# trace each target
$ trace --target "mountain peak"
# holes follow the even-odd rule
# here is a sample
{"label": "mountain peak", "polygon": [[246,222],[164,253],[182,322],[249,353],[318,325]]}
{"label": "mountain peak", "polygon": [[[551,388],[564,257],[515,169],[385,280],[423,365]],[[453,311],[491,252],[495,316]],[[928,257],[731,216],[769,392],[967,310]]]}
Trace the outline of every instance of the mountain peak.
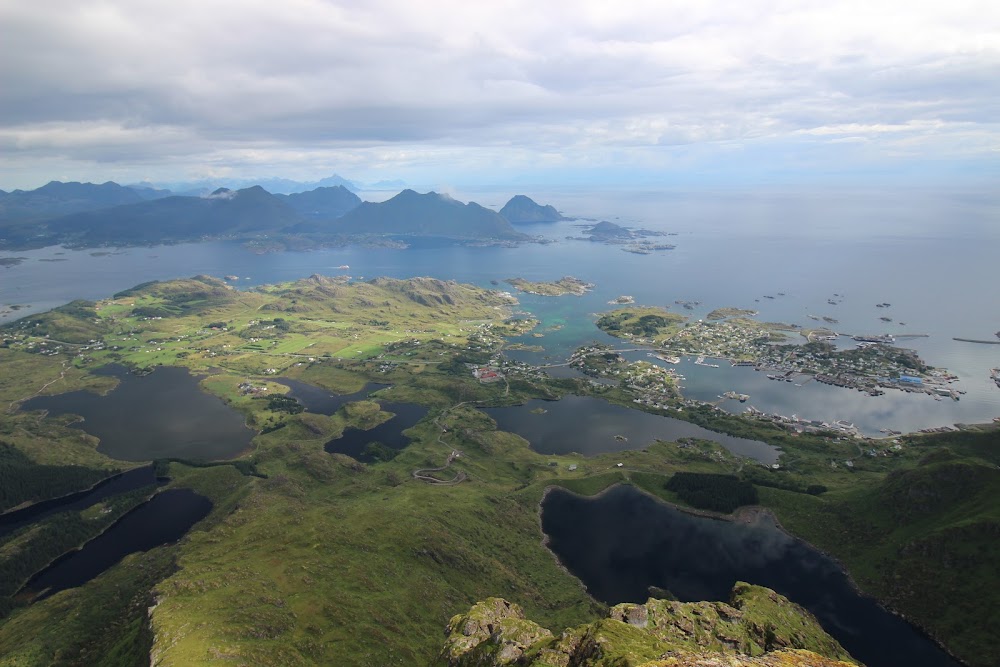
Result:
{"label": "mountain peak", "polygon": [[513,229],[507,221],[497,213],[472,202],[466,204],[435,192],[419,193],[411,189],[405,189],[392,198],[380,203],[366,202],[344,215],[340,223],[343,232],[353,234],[394,234],[475,240],[498,239],[518,240],[524,236]]}
{"label": "mountain peak", "polygon": [[565,219],[552,205],[540,205],[525,195],[514,195],[501,210],[499,214],[512,223],[517,224],[543,222],[553,222]]}

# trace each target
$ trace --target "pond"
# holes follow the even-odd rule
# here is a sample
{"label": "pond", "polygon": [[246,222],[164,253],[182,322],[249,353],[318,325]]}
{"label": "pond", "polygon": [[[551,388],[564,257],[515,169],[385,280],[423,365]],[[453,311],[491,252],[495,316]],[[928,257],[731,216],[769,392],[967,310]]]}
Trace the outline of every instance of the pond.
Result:
{"label": "pond", "polygon": [[361,390],[350,394],[335,394],[323,388],[302,381],[284,377],[278,377],[275,381],[290,388],[288,396],[296,399],[310,412],[327,415],[333,415],[343,406],[349,403],[369,399],[369,394],[389,386],[388,384],[370,383],[366,384]]}
{"label": "pond", "polygon": [[125,515],[103,533],[86,543],[81,549],[68,553],[31,578],[22,591],[37,593],[35,600],[43,599],[57,592],[82,585],[115,565],[127,555],[177,541],[210,512],[212,505],[210,499],[184,488],[163,491]]}
{"label": "pond", "polygon": [[365,463],[376,462],[377,458],[375,454],[368,446],[373,443],[378,443],[394,450],[400,450],[409,444],[410,439],[402,433],[416,424],[427,414],[428,408],[417,404],[405,403],[383,402],[380,407],[384,411],[394,413],[392,418],[370,430],[364,430],[353,427],[346,428],[342,436],[326,443],[325,448],[326,452],[345,454]]}
{"label": "pond", "polygon": [[[501,430],[515,433],[527,439],[535,451],[544,454],[566,454],[574,452],[588,456],[629,449],[643,449],[657,440],[672,441],[686,437],[716,441],[734,454],[752,458],[766,464],[776,463],[781,451],[763,442],[721,434],[678,419],[656,415],[610,403],[599,398],[570,395],[557,401],[531,400],[523,405],[497,408],[483,408],[497,423]],[[625,442],[616,436],[626,437]]]}
{"label": "pond", "polygon": [[749,524],[723,521],[686,514],[630,486],[617,486],[594,498],[584,498],[561,489],[551,489],[542,502],[542,527],[549,547],[567,569],[582,581],[591,595],[604,603],[643,602],[650,596],[650,586],[670,590],[680,601],[725,601],[737,580],[771,588],[812,612],[827,632],[868,667],[889,667],[919,665],[926,667],[960,667],[953,659],[906,621],[882,609],[874,600],[858,594],[835,561],[781,531],[770,518],[762,517]]}
{"label": "pond", "polygon": [[146,376],[134,375],[122,366],[113,364],[97,370],[95,374],[115,377],[120,383],[104,396],[88,391],[77,391],[33,398],[21,404],[21,411],[46,410],[50,416],[73,414],[84,418],[74,426],[100,439],[98,451],[112,458],[129,461],[144,461],[167,457],[176,457],[193,460],[211,460],[232,458],[248,448],[254,432],[246,426],[244,416],[220,399],[201,390],[198,377],[179,367],[158,367]]}

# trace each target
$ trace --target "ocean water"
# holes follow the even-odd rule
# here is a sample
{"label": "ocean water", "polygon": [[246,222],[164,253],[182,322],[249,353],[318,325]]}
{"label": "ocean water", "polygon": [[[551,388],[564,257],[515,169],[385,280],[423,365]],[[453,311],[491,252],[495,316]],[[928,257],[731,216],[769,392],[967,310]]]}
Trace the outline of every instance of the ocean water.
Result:
{"label": "ocean water", "polygon": [[[835,330],[851,333],[927,334],[926,338],[901,339],[898,344],[915,349],[930,364],[957,373],[964,394],[958,402],[891,391],[878,398],[816,384],[770,383],[753,369],[683,365],[687,396],[711,401],[728,389],[752,395],[749,404],[766,411],[824,420],[845,419],[874,435],[882,428],[904,430],[987,421],[1000,415],[1000,391],[989,378],[989,368],[1000,366],[1000,346],[955,342],[952,337],[996,340],[994,332],[1000,330],[1000,291],[996,275],[1000,245],[1000,194],[922,190],[890,192],[830,190],[792,192],[569,192],[530,193],[537,201],[553,204],[565,214],[677,234],[657,240],[676,244],[676,249],[643,256],[623,252],[620,247],[565,239],[581,235],[582,220],[527,226],[523,230],[554,242],[510,248],[470,248],[430,243],[404,250],[353,247],[256,255],[235,243],[217,242],[114,250],[111,254],[50,248],[0,255],[27,258],[20,265],[0,269],[0,310],[13,303],[24,309],[0,316],[0,322],[54,307],[76,298],[97,299],[144,281],[195,275],[238,275],[242,286],[298,279],[313,274],[348,274],[356,278],[430,276],[494,287],[491,282],[513,277],[548,281],[569,274],[596,284],[594,291],[581,297],[547,298],[521,294],[521,308],[542,319],[542,338],[526,337],[523,342],[545,346],[543,354],[518,353],[518,357],[550,362],[562,360],[577,346],[591,340],[613,341],[594,327],[595,314],[613,308],[606,302],[621,294],[633,295],[639,304],[666,306],[698,319],[715,307],[732,306],[759,309],[759,319],[815,326],[809,315],[838,318]],[[452,193],[457,197],[499,207],[511,193]],[[675,300],[702,302],[693,311],[680,309]],[[746,408],[730,401],[721,407],[736,411]]]}

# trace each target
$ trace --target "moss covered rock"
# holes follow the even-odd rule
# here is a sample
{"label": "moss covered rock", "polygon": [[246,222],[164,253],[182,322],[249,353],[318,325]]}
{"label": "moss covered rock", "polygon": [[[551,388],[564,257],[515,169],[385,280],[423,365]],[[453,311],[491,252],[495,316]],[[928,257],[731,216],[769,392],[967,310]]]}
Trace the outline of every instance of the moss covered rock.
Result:
{"label": "moss covered rock", "polygon": [[507,665],[529,665],[533,667],[656,667],[698,665],[844,667],[855,664],[838,642],[824,632],[811,613],[769,589],[740,582],[735,585],[729,603],[715,602],[684,603],[650,598],[645,604],[620,604],[610,609],[607,618],[564,631],[558,637],[524,617],[520,607],[498,598],[491,598],[474,606],[467,614],[455,616],[448,627],[442,662],[452,667]]}

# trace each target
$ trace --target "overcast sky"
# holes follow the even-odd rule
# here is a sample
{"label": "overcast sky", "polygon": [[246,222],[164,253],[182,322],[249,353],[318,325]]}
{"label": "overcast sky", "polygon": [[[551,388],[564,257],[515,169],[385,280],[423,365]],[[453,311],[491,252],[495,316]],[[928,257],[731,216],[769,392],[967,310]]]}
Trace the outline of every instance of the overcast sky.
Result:
{"label": "overcast sky", "polygon": [[367,0],[360,2],[309,0],[0,0],[0,189],[37,187],[51,179],[130,182],[222,177],[282,176],[308,181],[335,173],[360,181],[401,178],[413,184],[492,184],[514,182],[735,182],[815,180],[918,182],[1000,179],[1000,2],[952,0],[829,0],[573,1]]}

